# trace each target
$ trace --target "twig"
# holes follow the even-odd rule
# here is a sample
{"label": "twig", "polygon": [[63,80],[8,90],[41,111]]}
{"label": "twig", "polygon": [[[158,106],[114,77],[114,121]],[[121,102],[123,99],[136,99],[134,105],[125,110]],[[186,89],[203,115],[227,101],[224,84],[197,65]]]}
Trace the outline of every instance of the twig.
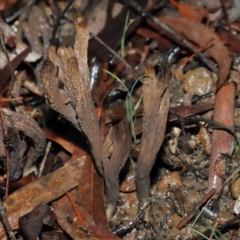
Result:
{"label": "twig", "polygon": [[[69,0],[68,3],[68,4],[64,10],[59,14],[58,15],[56,20],[55,25],[52,32],[52,37],[50,41],[51,44],[54,44],[56,41],[56,36],[59,24],[61,20],[62,19],[63,19],[65,14],[71,6],[73,4],[74,0]],[[51,6],[54,6],[55,7],[53,3]],[[56,8],[53,10],[56,11]]]}
{"label": "twig", "polygon": [[52,142],[50,140],[47,144],[45,151],[45,154],[42,161],[40,165],[38,176],[39,179],[42,175],[46,161],[49,153],[52,146]]}
{"label": "twig", "polygon": [[[206,118],[198,115],[194,116],[182,117],[178,114],[178,116],[181,120],[182,121],[186,123],[200,121],[208,123],[212,128],[217,129],[221,129],[226,131],[232,134],[236,137],[236,131],[239,132],[240,132],[240,127],[236,126],[233,127],[227,126],[218,122]],[[174,111],[171,111],[171,113],[173,113],[177,115]]]}
{"label": "twig", "polygon": [[0,33],[0,39],[1,45],[6,57],[9,67],[11,71],[11,75],[12,83],[10,87],[9,86],[8,96],[12,95],[11,94],[12,89],[13,85],[13,83],[17,81],[16,77],[14,73],[14,69],[11,62],[6,48],[5,45],[3,37],[3,35],[4,34]]}
{"label": "twig", "polygon": [[119,227],[119,228],[112,232],[114,234],[118,236],[123,236],[129,232],[136,226],[139,221],[140,220],[144,218],[145,212],[145,211],[148,207],[154,200],[153,198],[150,198],[144,205],[141,209],[140,211],[137,215],[128,225]]}
{"label": "twig", "polygon": [[180,230],[187,224],[192,220],[196,213],[198,209],[202,207],[216,192],[216,189],[213,189],[205,195],[201,201],[197,204],[196,208],[193,209],[187,216],[183,218],[179,224],[177,226],[178,229]]}
{"label": "twig", "polygon": [[0,197],[0,214],[2,221],[3,224],[9,238],[9,239],[14,240],[16,240],[15,236],[8,220],[6,212],[2,201]]}
{"label": "twig", "polygon": [[107,45],[99,38],[94,34],[90,32],[90,36],[97,40],[100,44],[101,44],[110,52],[117,58],[122,62],[123,62],[126,67],[132,71],[134,75],[138,76],[139,75],[135,69],[131,67],[131,65],[124,60],[118,53],[117,55],[117,52]]}
{"label": "twig", "polygon": [[222,0],[220,1],[223,9],[224,14],[226,18],[228,27],[229,27],[229,31],[231,31],[231,23],[229,17],[228,11],[225,0]]}
{"label": "twig", "polygon": [[217,73],[217,69],[211,62],[207,57],[206,54],[202,53],[195,48],[193,46],[191,43],[175,32],[169,27],[164,23],[159,20],[159,19],[148,12],[146,11],[133,0],[132,1],[122,0],[125,4],[129,6],[135,11],[136,11],[144,17],[148,18],[149,19],[159,26],[160,28],[164,30],[169,34],[176,40],[181,42],[184,46],[194,53],[195,53],[198,58],[207,66],[213,71],[216,73]]}

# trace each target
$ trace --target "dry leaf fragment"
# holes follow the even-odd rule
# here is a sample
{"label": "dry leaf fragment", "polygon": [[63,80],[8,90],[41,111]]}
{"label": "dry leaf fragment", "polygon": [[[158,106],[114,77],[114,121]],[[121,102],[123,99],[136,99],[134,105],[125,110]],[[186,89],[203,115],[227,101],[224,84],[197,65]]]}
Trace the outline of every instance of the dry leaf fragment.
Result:
{"label": "dry leaf fragment", "polygon": [[[93,240],[97,239],[102,240],[109,240],[107,239],[115,240],[119,240],[120,238],[116,236],[112,233],[97,226],[96,225],[92,220],[90,216],[85,209],[79,206],[78,208],[79,212],[84,219],[83,220],[85,223],[80,222],[76,215],[73,219],[72,214],[70,215],[63,206],[64,200],[66,200],[65,196],[58,200],[58,201],[53,203],[54,209],[55,214],[57,218],[57,220],[62,229],[73,239],[86,239]],[[68,220],[72,218],[72,222]]]}
{"label": "dry leaf fragment", "polygon": [[[87,63],[87,51],[89,34],[85,20],[81,16],[77,15],[73,20],[76,30],[76,36],[74,48],[60,47],[57,50],[55,46],[50,46],[48,50],[48,58],[45,62],[42,69],[41,76],[44,90],[53,109],[60,113],[74,125],[77,129],[82,131],[86,136],[89,142],[91,148],[91,152],[95,161],[98,170],[101,175],[103,174],[103,170],[101,154],[103,150],[103,143],[100,132],[95,108],[92,100],[91,93],[89,75],[89,71]],[[104,158],[103,159],[106,163],[107,155],[103,154]],[[63,86],[59,87],[60,82]]]}
{"label": "dry leaf fragment", "polygon": [[[3,113],[7,126],[11,126],[14,130],[18,132],[22,132],[23,134],[31,139],[33,144],[28,150],[28,159],[30,164],[41,156],[43,155],[45,149],[46,139],[44,133],[33,118],[25,112],[15,112],[11,110],[6,108],[2,108]],[[22,144],[19,153],[18,151],[18,156],[21,156],[21,153],[23,151],[23,146]],[[21,142],[24,143],[24,141]],[[22,154],[23,156],[24,152]]]}
{"label": "dry leaf fragment", "polygon": [[207,26],[209,22],[209,13],[207,9],[200,6],[195,6],[187,4],[177,2],[176,0],[169,0],[173,6],[174,5],[177,8],[179,12],[182,17],[185,17],[192,20],[200,23],[201,22],[205,19],[206,23],[207,21]]}
{"label": "dry leaf fragment", "polygon": [[208,27],[202,24],[183,17],[161,16],[159,19],[183,37],[197,45],[203,51],[204,51],[211,57],[215,60],[218,66],[218,75],[219,77],[217,85],[217,90],[223,85],[227,78],[229,74],[232,60],[229,54],[227,49],[223,43],[213,31]]}
{"label": "dry leaf fragment", "polygon": [[136,167],[136,179],[137,191],[139,199],[140,207],[148,200],[150,187],[150,180],[149,175],[155,160],[164,138],[166,127],[167,119],[169,108],[169,101],[170,97],[169,94],[168,79],[166,69],[162,68],[160,77],[156,76],[153,68],[148,65],[145,71],[145,77],[143,83],[143,106],[144,110],[143,115],[142,136],[141,141],[141,147]]}
{"label": "dry leaf fragment", "polygon": [[[29,212],[38,205],[42,203],[48,203],[53,200],[58,198],[64,194],[78,185],[81,178],[81,167],[84,163],[86,157],[83,157],[78,160],[72,163],[72,162],[67,163],[65,166],[59,169],[54,172],[43,177],[36,181],[30,183],[16,191],[7,198],[4,202],[4,206],[8,215],[9,221],[12,228],[16,228],[18,225],[18,219]],[[4,229],[0,222],[0,239]]]}

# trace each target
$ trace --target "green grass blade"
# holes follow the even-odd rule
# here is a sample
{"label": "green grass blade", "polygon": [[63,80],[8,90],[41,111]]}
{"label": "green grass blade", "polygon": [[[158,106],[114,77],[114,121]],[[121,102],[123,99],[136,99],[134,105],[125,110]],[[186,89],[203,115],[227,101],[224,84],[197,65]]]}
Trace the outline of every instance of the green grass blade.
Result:
{"label": "green grass blade", "polygon": [[129,90],[128,89],[121,79],[120,79],[114,74],[105,69],[102,70],[104,71],[114,78],[123,86],[125,90],[129,93]]}
{"label": "green grass blade", "polygon": [[125,43],[126,33],[129,26],[129,11],[126,16],[125,22],[124,26],[123,33],[121,40],[121,55],[123,59],[125,55]]}

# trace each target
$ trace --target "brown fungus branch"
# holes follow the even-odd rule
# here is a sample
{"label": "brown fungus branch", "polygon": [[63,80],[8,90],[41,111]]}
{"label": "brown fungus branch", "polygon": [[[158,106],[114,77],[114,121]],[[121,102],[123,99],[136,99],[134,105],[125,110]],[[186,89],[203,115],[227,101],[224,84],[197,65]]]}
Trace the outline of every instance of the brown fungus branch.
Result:
{"label": "brown fungus branch", "polygon": [[144,110],[143,115],[142,136],[141,141],[141,148],[139,156],[136,167],[136,182],[138,195],[139,199],[140,207],[148,200],[150,187],[150,180],[149,175],[156,158],[158,152],[162,144],[164,138],[170,101],[169,103],[170,95],[169,97],[168,75],[166,69],[162,66],[160,78],[156,76],[153,68],[148,65],[145,73],[145,77],[143,83],[143,106]]}
{"label": "brown fungus branch", "polygon": [[[48,50],[48,59],[44,62],[41,74],[42,81],[44,90],[52,108],[63,115],[67,119],[79,130],[81,130],[86,136],[90,144],[91,152],[95,161],[95,163],[100,174],[103,175],[103,167],[101,155],[103,148],[103,143],[100,132],[96,113],[93,101],[92,101],[89,77],[89,71],[87,63],[87,53],[89,34],[85,20],[80,15],[74,17],[73,21],[76,29],[76,35],[74,49],[61,46],[62,47],[57,48],[51,45]],[[59,89],[59,81],[63,83],[63,88]],[[105,160],[107,159],[107,154],[103,155]]]}

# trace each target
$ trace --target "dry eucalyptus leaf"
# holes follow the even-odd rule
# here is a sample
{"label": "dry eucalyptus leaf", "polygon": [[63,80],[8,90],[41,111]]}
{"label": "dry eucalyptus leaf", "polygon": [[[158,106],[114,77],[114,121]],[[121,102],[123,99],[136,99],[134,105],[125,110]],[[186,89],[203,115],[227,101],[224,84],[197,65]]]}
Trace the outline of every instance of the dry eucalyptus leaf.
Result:
{"label": "dry eucalyptus leaf", "polygon": [[[61,47],[57,48],[54,46],[50,46],[48,50],[48,59],[44,62],[41,74],[42,84],[47,97],[53,109],[60,113],[74,125],[77,129],[82,131],[86,136],[89,142],[92,154],[99,172],[102,176],[103,172],[102,160],[107,162],[107,154],[101,154],[103,150],[103,143],[100,132],[96,113],[93,101],[92,101],[90,85],[89,72],[87,61],[87,51],[89,34],[85,20],[81,16],[77,15],[73,20],[76,30],[76,35],[74,49],[70,47]],[[104,156],[103,160],[100,156]],[[63,85],[61,88],[58,86]]]}
{"label": "dry eucalyptus leaf", "polygon": [[[18,228],[18,219],[29,212],[38,205],[42,203],[48,203],[58,198],[78,185],[81,178],[81,167],[85,161],[85,157],[83,157],[73,162],[68,162],[65,166],[35,181],[30,183],[11,194],[4,202],[4,206],[6,210],[8,216],[9,222],[12,228]],[[0,232],[1,234],[4,230],[3,226],[0,222]]]}
{"label": "dry eucalyptus leaf", "polygon": [[162,144],[164,137],[165,133],[170,101],[169,103],[170,95],[169,97],[168,77],[166,69],[162,67],[159,78],[156,76],[153,67],[147,66],[143,83],[143,106],[144,110],[143,115],[142,136],[141,141],[141,147],[136,167],[136,179],[137,191],[139,199],[140,205],[141,207],[148,200],[150,187],[150,180],[149,175],[156,158],[158,152]]}

